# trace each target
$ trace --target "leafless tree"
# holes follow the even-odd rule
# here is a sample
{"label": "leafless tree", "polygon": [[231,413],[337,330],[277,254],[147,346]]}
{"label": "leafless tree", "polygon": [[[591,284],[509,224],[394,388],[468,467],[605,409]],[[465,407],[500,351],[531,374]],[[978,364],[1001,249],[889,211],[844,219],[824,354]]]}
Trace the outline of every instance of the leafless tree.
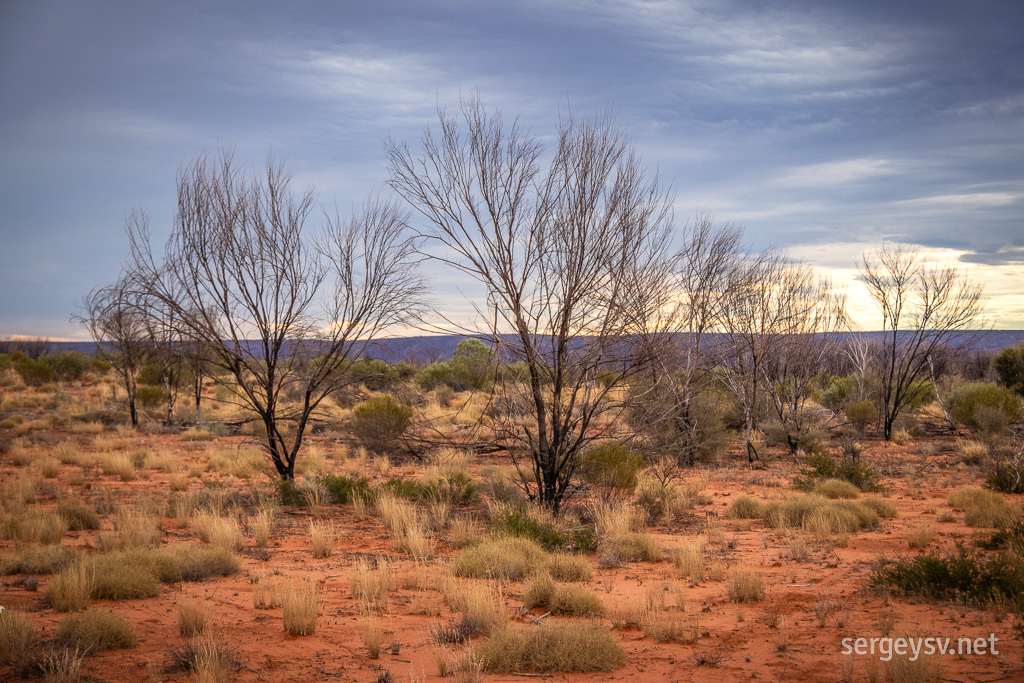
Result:
{"label": "leafless tree", "polygon": [[230,151],[216,158],[200,154],[178,174],[178,212],[162,258],[154,253],[148,222],[135,213],[126,226],[132,248],[132,280],[172,318],[183,342],[181,350],[199,349],[225,370],[230,382],[214,374],[214,380],[229,384],[232,395],[264,425],[267,454],[283,480],[293,479],[296,459],[311,419],[323,400],[346,383],[345,365],[363,352],[369,342],[394,326],[412,321],[422,308],[423,287],[415,266],[415,245],[407,230],[406,217],[393,203],[371,199],[347,220],[325,214],[325,227],[315,239],[307,236],[305,225],[314,203],[312,191],[294,195],[283,167],[269,158],[264,173],[247,176],[234,164]]}
{"label": "leafless tree", "polygon": [[880,405],[885,439],[891,438],[896,420],[905,408],[931,389],[929,359],[944,347],[963,346],[970,342],[983,307],[982,288],[952,266],[927,266],[915,248],[903,246],[883,246],[865,254],[859,266],[861,278],[882,313],[883,343],[878,370],[881,389]]}
{"label": "leafless tree", "polygon": [[131,424],[137,428],[139,422],[136,401],[136,374],[142,366],[151,350],[151,341],[146,318],[139,307],[129,278],[122,276],[116,283],[94,289],[83,299],[79,313],[72,316],[72,320],[85,326],[96,343],[98,352],[112,364],[126,392]]}
{"label": "leafless tree", "polygon": [[828,284],[818,279],[806,264],[793,263],[777,252],[767,251],[749,260],[739,274],[724,307],[724,332],[729,350],[723,355],[724,378],[744,413],[744,442],[750,463],[759,457],[753,439],[764,407],[761,400],[770,397],[783,418],[793,419],[791,409],[799,411],[803,403],[807,384],[816,372],[812,357],[806,365],[800,353],[815,353],[819,361],[831,345],[826,343],[843,319],[841,301],[832,295]]}
{"label": "leafless tree", "polygon": [[648,178],[627,141],[607,116],[588,121],[570,117],[561,120],[550,156],[542,143],[515,121],[507,125],[500,113],[489,113],[478,99],[463,100],[459,116],[439,111],[439,131],[425,130],[420,151],[415,154],[406,145],[390,142],[386,145],[392,187],[429,221],[425,235],[441,253],[435,257],[473,277],[483,286],[486,302],[478,306],[479,321],[467,330],[491,344],[500,360],[522,362],[526,381],[500,380],[495,392],[506,405],[527,406],[527,418],[498,419],[496,430],[499,441],[509,446],[528,496],[557,511],[571,491],[579,453],[594,439],[607,435],[611,421],[599,419],[617,405],[615,390],[646,362],[635,354],[640,307],[650,305],[669,251],[671,214],[667,196],[655,178]]}
{"label": "leafless tree", "polygon": [[665,272],[663,285],[652,292],[662,300],[642,309],[654,315],[641,326],[653,361],[643,376],[631,382],[631,424],[646,437],[645,450],[656,455],[671,472],[671,465],[692,465],[704,451],[714,446],[717,417],[707,402],[716,380],[712,371],[720,359],[720,335],[726,303],[746,259],[739,228],[730,225],[716,226],[709,215],[699,215],[693,224],[682,231],[681,246]]}

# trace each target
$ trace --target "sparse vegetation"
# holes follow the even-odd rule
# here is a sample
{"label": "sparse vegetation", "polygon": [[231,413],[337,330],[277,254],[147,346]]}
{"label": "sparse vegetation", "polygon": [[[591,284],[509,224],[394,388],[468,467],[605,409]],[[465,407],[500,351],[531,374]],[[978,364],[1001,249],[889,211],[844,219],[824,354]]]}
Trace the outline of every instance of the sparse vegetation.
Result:
{"label": "sparse vegetation", "polygon": [[499,631],[481,641],[473,650],[474,656],[479,658],[485,671],[496,673],[529,672],[576,672],[611,671],[625,660],[625,652],[608,631],[603,628],[583,622],[567,621],[554,621],[535,626],[520,626]]}

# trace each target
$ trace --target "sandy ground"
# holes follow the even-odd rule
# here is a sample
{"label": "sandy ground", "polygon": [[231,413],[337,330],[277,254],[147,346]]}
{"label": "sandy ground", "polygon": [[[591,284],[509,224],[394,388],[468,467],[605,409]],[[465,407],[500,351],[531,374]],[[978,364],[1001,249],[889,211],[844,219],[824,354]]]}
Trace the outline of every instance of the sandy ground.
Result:
{"label": "sandy ground", "polygon": [[[948,681],[1024,680],[1022,642],[1013,635],[1013,614],[888,598],[865,590],[875,560],[955,547],[987,532],[964,526],[962,513],[943,523],[936,518],[952,511],[945,501],[950,492],[981,479],[957,460],[955,438],[924,435],[901,447],[868,437],[865,458],[882,471],[886,497],[898,508],[899,518],[882,520],[878,528],[850,535],[846,547],[812,542],[808,562],[788,559],[790,536],[768,529],[759,521],[725,519],[724,510],[741,493],[766,498],[789,494],[797,466],[791,456],[778,454],[756,470],[731,455],[707,469],[708,485],[699,504],[671,524],[647,528],[665,548],[702,535],[709,517],[719,517],[727,547],[709,546],[709,554],[728,574],[735,566],[752,565],[761,570],[768,594],[762,603],[734,604],[728,599],[726,581],[707,579],[692,586],[670,562],[629,564],[604,569],[590,556],[595,575],[590,585],[610,610],[628,610],[660,594],[670,604],[684,599],[687,619],[696,619],[699,639],[693,644],[659,643],[634,628],[612,630],[628,654],[625,665],[609,673],[544,675],[555,680],[688,681],[886,680],[886,663],[869,656],[843,656],[842,639],[880,636],[882,622],[896,622],[891,633],[941,637],[997,637],[999,655],[943,657],[941,678]],[[185,589],[209,602],[215,634],[235,649],[241,666],[234,675],[240,681],[373,681],[385,667],[400,681],[439,680],[428,627],[453,616],[437,587],[453,552],[443,531],[438,537],[437,558],[418,564],[399,552],[376,516],[357,521],[350,506],[332,506],[326,514],[341,534],[331,557],[313,559],[307,533],[309,512],[283,507],[268,549],[243,548],[241,571],[234,576],[164,587],[158,598],[118,602],[94,601],[93,607],[122,614],[139,629],[138,647],[87,656],[83,668],[83,681],[190,681],[188,673],[169,671],[168,646],[179,642],[176,605]],[[94,466],[63,465],[57,478],[41,480],[39,506],[52,506],[58,493],[73,491],[88,501],[107,495],[121,502],[170,497],[169,475],[151,470],[126,483]],[[257,574],[313,578],[322,585],[324,600],[315,636],[291,636],[283,631],[281,609],[254,610],[252,577]],[[357,560],[388,556],[395,576],[388,611],[380,618],[385,647],[396,646],[375,660],[369,658],[360,633],[361,616],[347,579]],[[0,604],[27,612],[44,639],[62,618],[45,601],[48,576],[38,577],[38,587],[24,575],[4,576]],[[141,433],[129,438],[128,450],[149,449],[202,468],[206,449],[238,443],[241,437],[223,437],[215,442],[181,442],[177,436]],[[49,426],[22,436],[24,446],[44,454],[69,439],[88,455],[95,437]],[[507,582],[500,587],[512,611],[512,622],[529,623],[540,615],[520,608],[521,583]],[[255,484],[211,471],[190,480],[191,491],[215,482],[247,491]],[[909,548],[907,535],[924,523],[936,530],[935,540],[927,550]],[[95,546],[97,533],[110,533],[111,519],[105,518],[101,532],[69,532],[64,544]],[[191,531],[164,518],[164,543],[196,540]],[[328,452],[328,465],[340,466],[345,447],[320,437],[313,440]],[[19,467],[0,455],[0,479],[14,477],[35,464]],[[836,605],[822,627],[813,608],[824,599]],[[525,681],[521,675],[486,675],[487,681]],[[505,463],[499,456],[476,461],[470,472],[484,464]],[[4,554],[14,549],[12,541],[1,541]],[[597,622],[612,629],[611,618]]]}

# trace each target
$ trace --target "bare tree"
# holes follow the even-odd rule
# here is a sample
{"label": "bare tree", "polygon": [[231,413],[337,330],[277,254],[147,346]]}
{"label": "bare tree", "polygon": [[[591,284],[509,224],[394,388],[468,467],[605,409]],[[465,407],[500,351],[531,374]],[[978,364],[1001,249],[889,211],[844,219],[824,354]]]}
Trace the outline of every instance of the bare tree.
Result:
{"label": "bare tree", "polygon": [[83,300],[78,314],[72,316],[72,320],[85,326],[96,343],[98,352],[111,363],[125,388],[131,424],[137,428],[139,421],[136,402],[136,374],[145,362],[151,350],[151,341],[146,318],[138,305],[129,279],[122,276],[115,284],[93,289]]}
{"label": "bare tree", "polygon": [[714,448],[717,429],[713,406],[706,402],[716,381],[713,371],[723,347],[718,334],[723,322],[725,305],[745,259],[740,229],[730,225],[716,226],[708,215],[699,215],[693,224],[684,229],[679,250],[664,274],[664,282],[654,293],[661,301],[643,308],[654,316],[642,325],[644,338],[653,361],[644,376],[631,382],[631,425],[646,437],[645,449],[656,455],[665,466],[661,471],[672,472],[672,465],[692,465],[706,450]]}
{"label": "bare tree", "polygon": [[237,401],[263,424],[267,454],[283,480],[293,479],[295,462],[311,419],[323,400],[346,383],[345,364],[361,354],[369,342],[393,326],[411,321],[421,310],[423,287],[414,264],[415,246],[407,231],[406,217],[393,203],[372,199],[347,220],[325,215],[325,229],[313,240],[306,235],[305,224],[315,202],[312,192],[294,195],[282,166],[269,158],[263,175],[246,176],[235,166],[229,151],[214,159],[201,154],[178,174],[178,212],[162,258],[154,255],[148,223],[135,213],[126,226],[132,246],[132,275],[144,295],[157,301],[180,333],[183,351],[199,348],[227,373],[228,380],[214,374],[215,381],[227,383]]}
{"label": "bare tree", "polygon": [[878,367],[881,389],[880,406],[885,440],[892,438],[894,424],[902,411],[925,393],[931,391],[929,359],[945,346],[968,345],[983,307],[982,288],[951,266],[926,266],[916,249],[904,246],[890,247],[884,245],[878,249],[865,253],[859,267],[861,278],[882,313],[883,342]]}
{"label": "bare tree", "polygon": [[593,439],[608,435],[610,421],[598,419],[617,404],[615,390],[645,362],[635,356],[637,323],[645,318],[637,309],[655,300],[650,288],[659,286],[668,252],[671,215],[666,195],[655,179],[647,178],[624,136],[607,117],[594,120],[562,119],[549,160],[543,145],[514,121],[506,126],[501,113],[489,113],[476,98],[461,102],[461,117],[439,112],[439,132],[426,130],[417,156],[405,144],[386,144],[392,187],[430,222],[425,234],[442,253],[436,258],[467,273],[483,285],[486,302],[478,308],[480,322],[467,330],[492,344],[500,360],[522,362],[526,381],[500,380],[495,391],[505,405],[526,406],[527,417],[499,419],[496,429],[499,441],[509,446],[529,497],[556,511],[570,493],[578,455]]}
{"label": "bare tree", "polygon": [[[824,344],[843,321],[841,301],[832,296],[828,283],[818,280],[806,264],[793,263],[777,252],[767,251],[748,261],[738,276],[725,303],[723,321],[728,350],[723,355],[724,378],[744,413],[744,442],[750,463],[759,457],[753,440],[763,409],[762,400],[770,396],[782,419],[793,419],[792,409],[799,412],[805,397],[806,386],[815,371],[814,358],[801,358],[802,353],[814,352],[819,362],[831,345]],[[782,382],[789,386],[775,386]]]}

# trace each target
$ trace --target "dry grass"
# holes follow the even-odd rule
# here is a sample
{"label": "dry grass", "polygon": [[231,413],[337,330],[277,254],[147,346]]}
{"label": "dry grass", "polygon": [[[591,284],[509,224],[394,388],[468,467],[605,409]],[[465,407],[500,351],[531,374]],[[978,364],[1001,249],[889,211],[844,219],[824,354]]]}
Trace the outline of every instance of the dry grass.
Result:
{"label": "dry grass", "polygon": [[936,533],[933,527],[928,524],[920,524],[914,528],[908,536],[908,545],[912,548],[925,548],[929,546],[933,543]]}
{"label": "dry grass", "polygon": [[860,491],[856,486],[846,480],[834,479],[824,479],[814,487],[813,493],[831,499],[857,499],[860,495]]}
{"label": "dry grass", "polygon": [[39,663],[39,667],[44,679],[45,683],[78,683],[81,676],[81,667],[86,653],[77,647],[61,647],[50,649]]}
{"label": "dry grass", "polygon": [[992,528],[1012,525],[1019,518],[1019,514],[997,493],[978,487],[968,487],[950,494],[948,499],[949,505],[954,509],[965,513],[965,523],[969,526],[979,528]]}
{"label": "dry grass", "polygon": [[764,599],[764,589],[760,573],[754,568],[746,566],[740,566],[735,568],[730,576],[728,586],[728,595],[731,601],[735,603],[758,602]]}
{"label": "dry grass", "polygon": [[70,530],[78,531],[85,530],[95,530],[100,528],[100,519],[94,508],[80,500],[74,499],[67,499],[60,501],[57,507],[57,514],[61,516],[67,523]]}
{"label": "dry grass", "polygon": [[101,453],[106,453],[125,450],[129,447],[130,443],[129,439],[110,436],[97,436],[93,439],[92,450]]}
{"label": "dry grass", "polygon": [[887,672],[890,683],[939,683],[943,680],[942,673],[942,661],[939,655],[931,655],[921,654],[915,658],[908,648],[902,655],[894,653],[891,660],[886,663]]}
{"label": "dry grass", "polygon": [[269,543],[269,539],[275,524],[276,514],[276,510],[271,507],[262,507],[250,520],[250,528],[254,544],[258,547],[266,547]]}
{"label": "dry grass", "polygon": [[388,596],[391,580],[391,572],[386,560],[381,559],[374,568],[366,561],[361,559],[349,575],[349,585],[352,597],[359,603],[360,614],[368,614],[374,612],[382,613],[386,611],[388,606]]}
{"label": "dry grass", "polygon": [[584,622],[568,621],[544,622],[538,626],[526,626],[504,629],[493,634],[479,643],[474,649],[474,654],[481,662],[484,670],[496,673],[525,672],[529,673],[610,671],[625,661],[625,652],[606,629]]}
{"label": "dry grass", "polygon": [[585,617],[600,617],[605,615],[605,607],[597,595],[588,589],[578,584],[558,584],[548,573],[542,573],[533,578],[525,587],[522,598],[524,604],[528,609],[543,608],[552,614]]}
{"label": "dry grass", "polygon": [[520,580],[533,574],[537,569],[546,566],[547,558],[545,552],[536,542],[522,538],[500,537],[463,550],[450,561],[449,568],[454,576],[470,578],[498,578],[512,580]]}
{"label": "dry grass", "polygon": [[233,517],[223,516],[212,510],[205,510],[195,515],[192,520],[193,529],[200,540],[213,546],[228,549],[234,551],[241,549],[244,543],[244,539],[237,520]]}
{"label": "dry grass", "polygon": [[88,651],[101,651],[134,647],[138,642],[138,636],[135,627],[121,616],[108,612],[90,610],[67,617],[59,623],[53,637],[58,643]]}
{"label": "dry grass", "polygon": [[91,563],[84,561],[80,561],[65,568],[55,575],[47,587],[46,595],[53,609],[58,612],[69,612],[83,610],[89,606],[96,583]]}
{"label": "dry grass", "polygon": [[135,477],[135,469],[130,457],[128,454],[117,454],[106,457],[100,461],[100,468],[104,475],[116,475],[123,482],[132,481]]}
{"label": "dry grass", "polygon": [[37,465],[42,476],[46,479],[54,479],[59,475],[61,463],[55,458],[51,456],[44,456],[37,461]]}
{"label": "dry grass", "polygon": [[704,564],[705,548],[703,542],[699,541],[689,542],[673,548],[670,552],[672,562],[681,572],[683,577],[689,580],[691,584],[696,584],[704,579]]}
{"label": "dry grass", "polygon": [[377,617],[370,616],[365,618],[359,625],[359,630],[370,659],[378,659],[381,651],[382,637],[382,632]]}
{"label": "dry grass", "polygon": [[191,637],[202,634],[206,631],[209,621],[209,610],[206,602],[195,595],[190,593],[182,593],[179,599],[177,609],[177,621],[179,634],[184,637]]}
{"label": "dry grass", "polygon": [[70,528],[68,524],[56,511],[36,509],[30,509],[23,513],[5,519],[3,525],[3,533],[5,538],[24,543],[59,544]]}
{"label": "dry grass", "polygon": [[460,615],[459,630],[467,638],[490,634],[504,629],[508,623],[509,615],[508,607],[503,595],[484,585],[474,582],[449,579],[442,583],[441,590],[449,607]]}
{"label": "dry grass", "polygon": [[290,581],[285,585],[281,598],[283,612],[284,630],[295,635],[311,635],[315,632],[318,620],[321,601],[320,591],[316,584],[306,579],[300,582]]}
{"label": "dry grass", "polygon": [[601,542],[599,546],[599,554],[605,563],[614,563],[628,561],[659,562],[663,560],[663,551],[654,538],[648,534],[639,532],[617,534]]}
{"label": "dry grass", "polygon": [[53,454],[61,465],[75,465],[79,464],[79,449],[73,441],[63,441],[54,449]]}
{"label": "dry grass", "polygon": [[275,608],[281,606],[281,592],[280,583],[276,577],[272,578],[261,572],[256,572],[251,579],[253,587],[253,604],[255,609],[262,610],[266,610]]}
{"label": "dry grass", "polygon": [[126,507],[118,508],[114,521],[114,526],[118,536],[118,547],[123,549],[130,548],[151,548],[159,545],[162,535],[159,518],[144,511]]}
{"label": "dry grass", "polygon": [[319,559],[325,558],[331,555],[334,543],[337,537],[337,533],[333,524],[314,521],[310,521],[309,528],[309,534],[313,557]]}
{"label": "dry grass", "polygon": [[52,574],[58,572],[73,563],[79,557],[79,550],[61,545],[32,545],[20,549],[12,555],[5,556],[0,564],[0,575],[23,574]]}
{"label": "dry grass", "polygon": [[0,613],[0,665],[20,665],[26,662],[30,657],[32,648],[39,638],[28,617],[20,612],[12,609],[6,609]]}

